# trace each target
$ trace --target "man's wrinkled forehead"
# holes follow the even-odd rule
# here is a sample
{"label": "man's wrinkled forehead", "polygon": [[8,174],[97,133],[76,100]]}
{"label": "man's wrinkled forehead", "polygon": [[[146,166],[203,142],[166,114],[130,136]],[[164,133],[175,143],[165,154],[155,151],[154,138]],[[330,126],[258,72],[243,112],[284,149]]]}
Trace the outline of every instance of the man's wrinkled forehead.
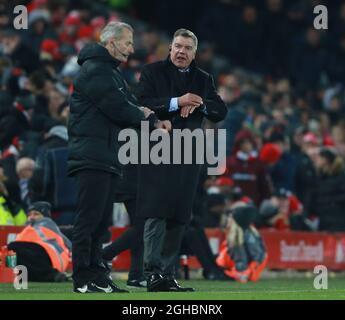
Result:
{"label": "man's wrinkled forehead", "polygon": [[116,37],[111,38],[116,41],[126,40],[130,40],[133,41],[133,33],[130,29],[126,28],[123,28],[120,35],[116,38]]}
{"label": "man's wrinkled forehead", "polygon": [[173,40],[172,45],[176,45],[175,44],[196,50],[195,44],[192,38],[189,37],[185,37],[180,35],[180,36],[175,37]]}

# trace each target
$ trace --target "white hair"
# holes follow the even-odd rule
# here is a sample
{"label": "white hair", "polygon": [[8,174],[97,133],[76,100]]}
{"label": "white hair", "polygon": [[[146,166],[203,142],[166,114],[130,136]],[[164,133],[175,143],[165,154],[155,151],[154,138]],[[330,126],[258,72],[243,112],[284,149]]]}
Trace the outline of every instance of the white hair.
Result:
{"label": "white hair", "polygon": [[114,22],[114,21],[109,23],[105,26],[101,32],[100,37],[100,42],[102,45],[106,45],[110,39],[120,39],[122,35],[123,29],[127,29],[133,33],[133,29],[129,24],[121,22]]}

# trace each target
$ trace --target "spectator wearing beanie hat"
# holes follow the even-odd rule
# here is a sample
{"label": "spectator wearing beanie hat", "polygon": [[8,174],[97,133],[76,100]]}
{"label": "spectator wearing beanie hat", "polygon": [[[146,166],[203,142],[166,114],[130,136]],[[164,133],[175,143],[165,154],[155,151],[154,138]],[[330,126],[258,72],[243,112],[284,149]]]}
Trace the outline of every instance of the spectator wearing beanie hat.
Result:
{"label": "spectator wearing beanie hat", "polygon": [[9,249],[15,251],[17,255],[18,264],[27,266],[29,281],[50,282],[60,282],[68,280],[65,272],[70,262],[71,250],[71,243],[69,239],[63,235],[59,228],[51,218],[51,206],[49,202],[43,201],[33,202],[29,207],[27,211],[28,219],[28,224],[21,233],[17,235],[16,240],[8,245]]}
{"label": "spectator wearing beanie hat", "polygon": [[37,201],[30,205],[27,210],[29,223],[30,222],[32,222],[37,221],[45,217],[47,218],[51,218],[51,206],[49,202],[43,201]]}

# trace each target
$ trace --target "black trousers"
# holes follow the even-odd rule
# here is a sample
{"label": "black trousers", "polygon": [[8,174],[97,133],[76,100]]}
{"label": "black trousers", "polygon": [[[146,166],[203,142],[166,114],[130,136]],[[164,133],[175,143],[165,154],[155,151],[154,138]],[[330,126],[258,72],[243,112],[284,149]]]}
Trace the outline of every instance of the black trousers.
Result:
{"label": "black trousers", "polygon": [[206,274],[211,272],[218,273],[221,269],[217,265],[208,240],[205,231],[202,227],[198,226],[188,226],[183,238],[182,247],[182,252],[184,253],[191,254],[195,255],[198,259],[204,270]]}
{"label": "black trousers", "polygon": [[111,260],[123,251],[130,249],[131,251],[131,264],[129,273],[128,280],[137,280],[143,278],[143,254],[144,246],[143,242],[144,220],[142,219],[136,219],[136,198],[124,201],[125,206],[130,218],[131,226],[119,237],[110,245],[103,249],[103,258],[106,260]]}
{"label": "black trousers", "polygon": [[175,268],[176,260],[178,256],[186,226],[186,225],[175,220],[156,218],[148,218],[145,223],[144,232],[144,272],[147,277],[154,273],[160,273],[167,277],[175,277]]}
{"label": "black trousers", "polygon": [[113,208],[115,190],[118,176],[107,172],[95,170],[81,170],[76,175],[78,194],[77,213],[73,231],[72,241],[73,279],[75,287],[82,286],[88,282],[94,280],[101,284],[106,280],[106,270],[102,262],[102,245],[109,230]]}

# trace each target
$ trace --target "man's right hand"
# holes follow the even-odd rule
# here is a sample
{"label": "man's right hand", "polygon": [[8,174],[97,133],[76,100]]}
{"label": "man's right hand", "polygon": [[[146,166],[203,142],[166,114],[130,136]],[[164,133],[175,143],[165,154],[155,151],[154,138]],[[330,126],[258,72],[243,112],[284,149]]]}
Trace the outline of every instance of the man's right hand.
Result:
{"label": "man's right hand", "polygon": [[180,97],[178,97],[178,105],[181,107],[190,106],[194,107],[198,107],[203,104],[203,101],[201,97],[195,94],[191,93],[186,93],[186,94]]}
{"label": "man's right hand", "polygon": [[146,107],[140,107],[140,110],[144,112],[145,119],[146,119],[150,116],[149,115],[154,113],[155,112],[150,109]]}

